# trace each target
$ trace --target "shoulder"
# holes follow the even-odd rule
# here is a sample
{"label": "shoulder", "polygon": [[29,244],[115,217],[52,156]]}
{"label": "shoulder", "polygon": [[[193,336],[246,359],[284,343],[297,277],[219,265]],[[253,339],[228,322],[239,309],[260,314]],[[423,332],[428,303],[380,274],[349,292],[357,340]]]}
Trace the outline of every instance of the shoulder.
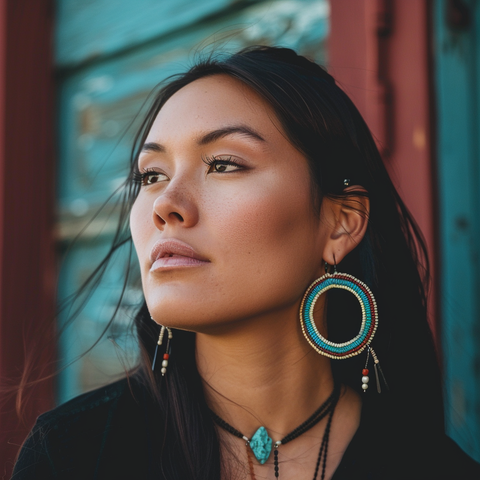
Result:
{"label": "shoulder", "polygon": [[406,478],[410,480],[480,480],[480,465],[463,452],[458,445],[441,431],[435,433],[411,424],[402,425],[391,420],[379,422],[375,414],[375,405],[365,402],[362,409],[361,423],[355,435],[350,443],[332,480],[350,480],[354,478],[358,480],[402,480]]}
{"label": "shoulder", "polygon": [[445,470],[451,472],[451,478],[458,478],[464,480],[476,480],[480,479],[480,464],[475,461],[460,448],[456,442],[449,437],[445,435],[443,439],[443,446],[444,444],[443,452],[437,452],[440,456],[443,455],[443,459],[450,459],[446,464]]}
{"label": "shoulder", "polygon": [[117,382],[79,396],[40,416],[21,450],[12,479],[17,480],[38,478],[97,478],[94,474],[104,458],[108,457],[118,444],[123,443],[128,444],[134,438],[142,437],[141,429],[143,417],[141,401],[142,392],[136,382],[124,379]]}
{"label": "shoulder", "polygon": [[63,425],[71,424],[88,420],[88,418],[107,413],[117,402],[128,387],[126,378],[114,383],[81,395],[39,416],[36,423],[35,428],[40,429],[58,429]]}

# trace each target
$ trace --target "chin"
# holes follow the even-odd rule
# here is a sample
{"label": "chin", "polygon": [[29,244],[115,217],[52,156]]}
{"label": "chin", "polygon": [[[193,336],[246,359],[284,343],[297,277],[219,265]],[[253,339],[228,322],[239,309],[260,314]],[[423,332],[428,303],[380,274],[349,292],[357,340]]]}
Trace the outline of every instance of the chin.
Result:
{"label": "chin", "polygon": [[246,317],[245,312],[241,312],[237,309],[232,308],[232,304],[226,305],[222,304],[218,299],[205,302],[205,298],[199,299],[191,296],[187,301],[185,296],[178,297],[174,296],[170,296],[161,298],[157,296],[147,296],[146,300],[149,311],[155,322],[172,328],[200,333],[212,334],[223,330],[230,327],[234,324],[241,321]]}
{"label": "chin", "polygon": [[155,294],[146,295],[146,300],[149,311],[154,321],[161,325],[184,330],[195,331],[199,331],[210,326],[216,320],[210,315],[206,317],[205,312],[212,310],[207,307],[204,301],[198,301],[195,297],[177,294],[160,295],[156,291]]}

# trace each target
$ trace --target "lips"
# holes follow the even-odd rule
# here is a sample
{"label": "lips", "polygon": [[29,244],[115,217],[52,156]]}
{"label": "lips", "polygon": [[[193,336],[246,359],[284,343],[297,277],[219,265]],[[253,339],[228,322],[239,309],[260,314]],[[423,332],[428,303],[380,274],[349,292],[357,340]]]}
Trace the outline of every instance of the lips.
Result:
{"label": "lips", "polygon": [[190,245],[175,239],[165,239],[155,243],[150,254],[151,266],[150,271],[152,272],[168,268],[188,267],[199,266],[209,263],[208,259],[198,254]]}

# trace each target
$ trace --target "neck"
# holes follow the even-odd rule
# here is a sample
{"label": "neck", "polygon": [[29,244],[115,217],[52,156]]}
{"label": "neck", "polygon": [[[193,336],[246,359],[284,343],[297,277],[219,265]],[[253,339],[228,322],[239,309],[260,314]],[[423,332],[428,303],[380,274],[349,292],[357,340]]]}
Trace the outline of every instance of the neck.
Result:
{"label": "neck", "polygon": [[265,315],[261,318],[245,319],[222,333],[198,333],[196,338],[197,366],[203,381],[207,402],[218,415],[249,438],[262,425],[266,427],[273,440],[278,441],[304,421],[329,397],[333,389],[333,380],[329,360],[315,352],[303,337],[298,319],[298,305],[281,311]]}

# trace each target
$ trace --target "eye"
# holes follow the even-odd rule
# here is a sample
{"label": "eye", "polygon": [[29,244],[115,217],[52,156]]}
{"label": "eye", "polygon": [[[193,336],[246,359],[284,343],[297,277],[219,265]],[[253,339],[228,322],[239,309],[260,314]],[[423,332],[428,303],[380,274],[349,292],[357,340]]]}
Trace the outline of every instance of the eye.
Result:
{"label": "eye", "polygon": [[208,173],[215,172],[221,173],[225,172],[229,172],[234,171],[238,169],[238,165],[231,163],[227,163],[220,161],[218,161],[213,164],[212,165]]}
{"label": "eye", "polygon": [[244,168],[236,162],[232,160],[232,157],[218,157],[212,156],[202,158],[203,162],[210,167],[209,168],[206,174],[213,173],[228,173],[232,172],[237,171]]}
{"label": "eye", "polygon": [[134,181],[142,186],[152,185],[156,183],[168,180],[168,177],[162,172],[157,171],[153,169],[147,168],[142,171],[134,173]]}

